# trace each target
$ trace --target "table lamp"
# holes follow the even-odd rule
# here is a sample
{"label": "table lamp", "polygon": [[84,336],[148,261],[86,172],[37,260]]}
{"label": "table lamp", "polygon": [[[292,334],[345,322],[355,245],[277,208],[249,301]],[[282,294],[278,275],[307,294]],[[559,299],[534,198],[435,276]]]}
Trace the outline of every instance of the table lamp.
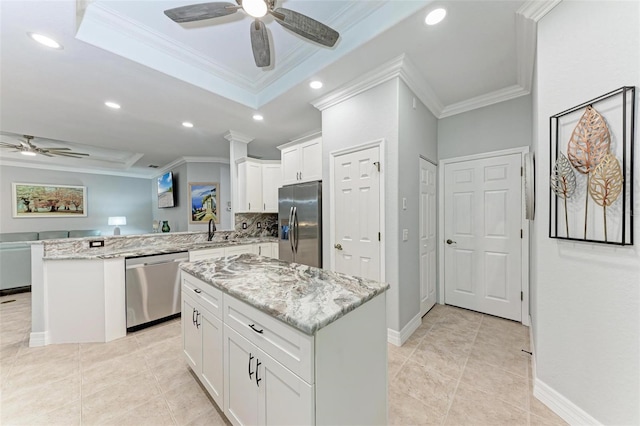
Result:
{"label": "table lamp", "polygon": [[114,230],[113,235],[120,235],[120,230],[119,226],[122,225],[126,225],[126,217],[122,216],[117,216],[119,217],[109,217],[108,220],[108,225],[110,225],[115,226]]}

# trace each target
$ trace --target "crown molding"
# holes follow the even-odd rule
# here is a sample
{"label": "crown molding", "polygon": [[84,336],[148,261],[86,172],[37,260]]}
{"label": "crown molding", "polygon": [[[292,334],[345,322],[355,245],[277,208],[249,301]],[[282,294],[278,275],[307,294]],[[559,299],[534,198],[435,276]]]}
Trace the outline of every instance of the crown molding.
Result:
{"label": "crown molding", "polygon": [[487,106],[516,98],[522,96],[527,95],[531,92],[516,84],[499,90],[446,106],[438,118],[444,118]]}
{"label": "crown molding", "polygon": [[562,1],[560,0],[529,0],[522,5],[516,12],[517,15],[521,15],[527,19],[537,22],[548,13]]}
{"label": "crown molding", "polygon": [[277,146],[277,149],[282,150],[300,143],[315,139],[322,136],[322,134],[321,130],[319,131],[313,131],[313,132],[291,140],[288,142]]}
{"label": "crown molding", "polygon": [[312,105],[321,111],[342,102],[363,92],[397,77],[403,80],[415,94],[437,118],[444,107],[442,103],[435,94],[433,90],[426,81],[406,54],[402,54],[381,65],[381,66],[344,85],[324,96],[312,102]]}
{"label": "crown molding", "polygon": [[0,158],[0,166],[17,167],[35,169],[57,171],[75,173],[81,173],[103,175],[138,178],[151,179],[156,172],[157,169],[150,170],[130,171],[122,171],[93,168],[87,168],[71,166],[51,165],[36,163],[26,163],[21,161],[9,160]]}
{"label": "crown molding", "polygon": [[379,85],[395,77],[398,77],[406,54],[402,54],[383,64],[379,67],[321,97],[316,100],[311,102],[313,106],[321,111],[338,104],[363,92]]}
{"label": "crown molding", "polygon": [[230,130],[222,136],[230,142],[241,142],[247,144],[253,141],[255,139],[252,137],[248,136],[236,131]]}

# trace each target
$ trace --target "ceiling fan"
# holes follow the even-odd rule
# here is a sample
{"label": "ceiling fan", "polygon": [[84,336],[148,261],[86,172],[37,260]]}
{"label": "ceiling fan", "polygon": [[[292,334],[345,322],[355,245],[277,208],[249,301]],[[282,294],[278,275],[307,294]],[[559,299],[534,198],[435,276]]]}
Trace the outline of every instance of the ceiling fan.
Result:
{"label": "ceiling fan", "polygon": [[40,148],[32,143],[34,136],[24,135],[24,139],[19,140],[19,144],[12,144],[4,142],[0,142],[0,148],[10,149],[14,149],[14,152],[19,152],[24,155],[33,156],[40,154],[48,157],[59,156],[75,158],[82,158],[90,155],[85,153],[74,152],[69,148]]}
{"label": "ceiling fan", "polygon": [[241,9],[256,19],[250,26],[250,32],[253,54],[256,66],[261,67],[266,67],[270,65],[271,61],[268,32],[264,24],[260,19],[268,14],[274,17],[279,24],[301,36],[307,39],[328,47],[333,47],[339,37],[339,33],[331,28],[305,15],[286,8],[275,8],[275,0],[236,0],[237,4],[226,2],[213,2],[189,5],[175,8],[164,11],[165,15],[177,23],[191,22],[230,15]]}

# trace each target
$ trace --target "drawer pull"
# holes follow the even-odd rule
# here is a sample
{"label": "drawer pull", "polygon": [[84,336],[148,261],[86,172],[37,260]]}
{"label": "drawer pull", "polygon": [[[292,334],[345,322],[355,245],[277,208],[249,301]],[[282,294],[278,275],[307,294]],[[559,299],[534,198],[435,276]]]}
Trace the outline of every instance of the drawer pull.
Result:
{"label": "drawer pull", "polygon": [[256,377],[256,384],[259,388],[259,383],[262,379],[258,377],[259,366],[261,365],[260,361],[256,357],[256,373],[255,371]]}
{"label": "drawer pull", "polygon": [[196,309],[194,308],[193,307],[192,320],[193,325],[196,325]]}
{"label": "drawer pull", "polygon": [[265,330],[261,329],[259,330],[255,328],[255,324],[250,324],[249,327],[254,331],[260,334],[263,334],[263,331]]}
{"label": "drawer pull", "polygon": [[199,289],[194,289],[194,292],[199,294],[200,292],[201,294],[201,290]]}
{"label": "drawer pull", "polygon": [[248,368],[249,378],[252,379],[253,372],[251,370],[251,362],[254,357],[253,357],[251,353],[249,355],[249,361]]}

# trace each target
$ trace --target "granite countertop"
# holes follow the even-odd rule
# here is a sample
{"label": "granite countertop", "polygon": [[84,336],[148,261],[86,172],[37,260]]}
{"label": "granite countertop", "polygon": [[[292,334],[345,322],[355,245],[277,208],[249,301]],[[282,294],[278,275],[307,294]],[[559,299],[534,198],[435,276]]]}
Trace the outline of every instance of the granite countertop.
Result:
{"label": "granite countertop", "polygon": [[49,260],[94,259],[106,259],[124,257],[128,258],[133,257],[138,257],[151,255],[172,253],[202,249],[209,249],[232,246],[271,242],[276,242],[279,240],[274,237],[250,237],[246,238],[237,238],[225,240],[209,241],[186,243],[178,243],[170,241],[147,245],[134,249],[130,248],[122,249],[102,249],[100,248],[88,250],[78,253],[57,253],[46,256],[42,259]]}
{"label": "granite countertop", "polygon": [[181,269],[205,282],[310,335],[338,319],[389,288],[388,284],[308,266],[250,254],[237,255],[180,264]]}

